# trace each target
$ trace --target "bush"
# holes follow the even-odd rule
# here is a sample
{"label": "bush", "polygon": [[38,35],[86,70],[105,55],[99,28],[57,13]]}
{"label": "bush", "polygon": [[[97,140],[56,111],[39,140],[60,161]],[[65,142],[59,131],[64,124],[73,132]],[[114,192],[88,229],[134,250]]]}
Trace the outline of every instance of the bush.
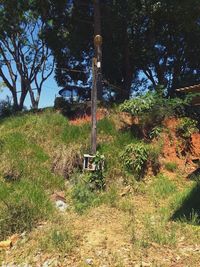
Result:
{"label": "bush", "polygon": [[67,116],[71,115],[71,107],[70,103],[66,101],[63,97],[56,97],[54,103],[54,107],[56,110],[60,110],[62,113],[62,114]]}
{"label": "bush", "polygon": [[146,168],[147,164],[148,156],[148,152],[147,145],[146,145],[142,143],[138,143],[136,144],[129,144],[125,149],[121,156],[123,163],[123,164],[128,171],[133,172],[137,177],[138,178],[144,175],[144,172]]}
{"label": "bush", "polygon": [[182,118],[180,122],[176,128],[176,131],[177,135],[181,136],[182,138],[187,139],[191,138],[191,135],[196,132],[198,132],[197,123],[198,125],[197,121],[193,120],[189,118],[185,117],[186,118]]}
{"label": "bush", "polygon": [[150,139],[155,139],[159,137],[160,137],[161,134],[163,130],[163,128],[159,126],[155,126],[151,131],[149,135]]}
{"label": "bush", "polygon": [[126,170],[133,173],[137,179],[142,178],[149,167],[151,167],[154,174],[157,174],[160,168],[159,156],[160,154],[161,147],[159,146],[153,146],[148,144],[142,143],[137,143],[135,144],[130,144],[126,146],[124,151],[121,155],[121,158],[124,166]]}
{"label": "bush", "polygon": [[13,112],[13,107],[10,100],[8,99],[6,100],[4,100],[0,101],[0,117],[5,117],[10,116]]}
{"label": "bush", "polygon": [[75,209],[78,213],[82,213],[87,209],[98,204],[100,200],[97,194],[97,193],[91,191],[91,189],[87,184],[83,183],[79,183],[73,188],[72,193],[72,198]]}
{"label": "bush", "polygon": [[133,116],[137,116],[142,127],[142,130],[145,135],[147,130],[147,136],[152,135],[153,138],[156,134],[156,138],[160,132],[158,128],[154,128],[155,126],[157,127],[165,118],[177,115],[181,116],[185,115],[185,109],[191,101],[189,97],[185,99],[175,98],[172,99],[168,98],[162,96],[164,95],[157,92],[149,92],[144,95],[126,101],[120,105],[120,110],[129,113]]}

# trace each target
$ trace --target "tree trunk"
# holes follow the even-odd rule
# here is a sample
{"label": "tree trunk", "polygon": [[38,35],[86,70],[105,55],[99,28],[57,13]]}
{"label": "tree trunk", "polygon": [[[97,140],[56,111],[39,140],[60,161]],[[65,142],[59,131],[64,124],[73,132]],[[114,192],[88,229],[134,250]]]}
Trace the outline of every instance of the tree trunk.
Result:
{"label": "tree trunk", "polygon": [[13,107],[14,111],[20,111],[23,109],[20,109],[20,107],[18,103],[17,95],[16,91],[12,90],[14,91],[11,91],[13,99]]}

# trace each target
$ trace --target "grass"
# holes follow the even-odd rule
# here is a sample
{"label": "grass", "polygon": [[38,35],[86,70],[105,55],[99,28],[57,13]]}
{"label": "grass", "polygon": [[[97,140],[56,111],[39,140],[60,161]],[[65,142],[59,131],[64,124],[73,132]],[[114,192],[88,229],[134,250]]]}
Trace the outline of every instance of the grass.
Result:
{"label": "grass", "polygon": [[67,226],[63,228],[62,226],[57,226],[53,225],[43,236],[39,241],[41,250],[50,253],[56,253],[54,252],[60,253],[65,255],[70,252],[73,248],[75,244],[75,239],[71,231],[71,230],[66,228]]}
{"label": "grass", "polygon": [[[0,216],[0,235],[2,240],[9,235],[18,232],[29,231],[36,226],[39,221],[49,219],[54,211],[54,208],[49,199],[50,194],[57,190],[64,190],[64,180],[60,173],[52,172],[52,166],[54,158],[54,154],[59,148],[58,144],[66,145],[70,139],[78,140],[83,138],[83,131],[87,132],[87,127],[82,129],[75,135],[76,129],[69,125],[68,120],[61,115],[53,112],[51,109],[44,112],[35,114],[31,113],[8,118],[0,121],[0,128],[1,132],[0,141],[0,158],[1,162],[0,169],[0,192],[0,205],[2,209]],[[65,155],[69,155],[72,157],[72,151],[65,148]],[[71,162],[72,168],[75,167],[74,163],[76,158]],[[68,136],[65,134],[68,130]],[[78,147],[76,153],[79,153]]]}
{"label": "grass", "polygon": [[147,215],[144,219],[145,231],[142,242],[146,243],[147,244],[153,242],[157,243],[161,245],[170,245],[174,246],[175,245],[177,240],[176,237],[176,229],[175,225],[173,225],[169,226],[169,222],[167,225],[167,222],[162,218],[158,216],[157,217],[153,216],[152,217],[148,216]]}
{"label": "grass", "polygon": [[171,172],[175,172],[176,171],[178,167],[176,163],[174,162],[166,162],[164,165],[166,170]]}
{"label": "grass", "polygon": [[[164,174],[160,174],[141,181],[134,181],[134,174],[126,174],[119,156],[126,146],[131,143],[136,145],[139,141],[130,130],[122,131],[117,130],[111,118],[106,118],[98,122],[98,133],[101,138],[98,149],[105,157],[106,163],[104,174],[106,182],[106,191],[94,190],[88,182],[86,175],[80,173],[82,162],[82,154],[89,151],[90,135],[90,125],[86,124],[79,126],[71,125],[66,118],[52,110],[47,110],[40,113],[29,113],[6,119],[0,121],[0,210],[0,239],[2,240],[15,233],[29,232],[26,244],[21,245],[21,253],[16,246],[16,255],[22,253],[22,249],[31,255],[39,250],[45,253],[65,255],[72,252],[75,246],[79,247],[80,240],[75,236],[74,225],[74,220],[91,219],[91,213],[94,217],[92,224],[93,228],[98,219],[91,210],[103,204],[121,216],[125,224],[129,221],[128,231],[136,256],[140,253],[148,254],[148,250],[154,243],[158,244],[158,250],[165,245],[173,249],[179,241],[180,236],[184,235],[185,238],[191,238],[190,243],[198,242],[199,232],[199,183],[186,181],[182,177],[172,180]],[[51,194],[57,191],[64,191],[70,207],[66,214],[59,215],[50,199]],[[150,159],[156,167],[161,151],[162,144],[155,146],[147,144],[150,150]],[[131,185],[131,192],[121,198],[120,192],[124,185]],[[177,167],[173,162],[165,163],[165,169],[176,173]],[[48,222],[45,228],[40,231],[37,227],[40,221]],[[123,267],[123,260],[116,259],[116,264]],[[31,236],[35,237],[35,244],[31,247]],[[82,237],[91,229],[82,229],[83,233]],[[111,216],[107,216],[104,220],[110,222]],[[71,221],[67,223],[63,220],[69,217]],[[127,234],[126,228],[121,234],[122,236]],[[63,178],[68,179],[67,183]]]}
{"label": "grass", "polygon": [[151,183],[150,193],[153,198],[157,199],[161,199],[169,197],[171,195],[176,192],[176,185],[171,181],[164,175],[162,174],[160,174],[156,176],[152,184]]}

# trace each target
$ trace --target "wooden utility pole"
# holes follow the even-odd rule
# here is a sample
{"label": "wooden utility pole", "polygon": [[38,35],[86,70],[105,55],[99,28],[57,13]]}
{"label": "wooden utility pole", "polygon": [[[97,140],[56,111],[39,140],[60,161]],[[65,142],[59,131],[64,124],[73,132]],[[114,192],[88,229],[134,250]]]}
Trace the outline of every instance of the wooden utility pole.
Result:
{"label": "wooden utility pole", "polygon": [[93,80],[91,96],[91,104],[92,124],[92,132],[91,139],[92,147],[91,151],[93,155],[96,154],[97,140],[97,96],[103,95],[102,94],[102,78],[101,71],[102,51],[102,47],[101,26],[100,5],[100,0],[94,0],[94,39],[95,55],[93,59],[92,66],[92,70]]}

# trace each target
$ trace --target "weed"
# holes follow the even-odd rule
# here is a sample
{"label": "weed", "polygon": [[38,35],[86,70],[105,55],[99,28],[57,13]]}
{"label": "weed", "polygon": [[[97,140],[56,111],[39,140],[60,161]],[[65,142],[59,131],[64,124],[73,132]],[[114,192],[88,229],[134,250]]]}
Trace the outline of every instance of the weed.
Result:
{"label": "weed", "polygon": [[120,209],[125,212],[129,213],[131,215],[135,214],[134,213],[134,206],[131,200],[129,199],[124,199],[120,202],[119,207]]}
{"label": "weed", "polygon": [[103,202],[110,205],[112,207],[117,207],[117,205],[119,200],[118,191],[117,193],[117,188],[114,186],[112,186],[104,195],[102,198]]}
{"label": "weed", "polygon": [[44,235],[40,241],[40,243],[41,249],[47,252],[53,252],[57,251],[59,253],[65,253],[65,254],[71,251],[75,243],[74,237],[73,236],[70,230],[65,228],[63,229],[62,227],[54,226],[46,235],[45,237]]}
{"label": "weed", "polygon": [[154,242],[163,245],[175,245],[176,243],[176,230],[174,225],[167,225],[167,223],[160,217],[152,217],[146,216],[144,220],[145,229],[145,233],[144,238],[148,242]]}
{"label": "weed", "polygon": [[4,182],[0,184],[0,203],[2,207],[2,211],[0,215],[0,234],[1,238],[5,238],[9,235],[15,233],[20,233],[24,231],[30,231],[38,222],[40,220],[47,218],[53,212],[53,208],[50,203],[46,195],[42,189],[38,186],[25,181],[20,181],[19,183],[12,185],[8,185]]}
{"label": "weed", "polygon": [[72,191],[71,198],[72,196],[73,203],[76,211],[81,214],[86,210],[91,207],[98,205],[100,202],[101,201],[99,195],[98,197],[98,193],[92,192],[90,187],[85,183],[80,183],[80,182],[76,185],[75,185]]}
{"label": "weed", "polygon": [[177,169],[177,163],[173,162],[166,162],[164,165],[166,170],[171,172],[175,172]]}

